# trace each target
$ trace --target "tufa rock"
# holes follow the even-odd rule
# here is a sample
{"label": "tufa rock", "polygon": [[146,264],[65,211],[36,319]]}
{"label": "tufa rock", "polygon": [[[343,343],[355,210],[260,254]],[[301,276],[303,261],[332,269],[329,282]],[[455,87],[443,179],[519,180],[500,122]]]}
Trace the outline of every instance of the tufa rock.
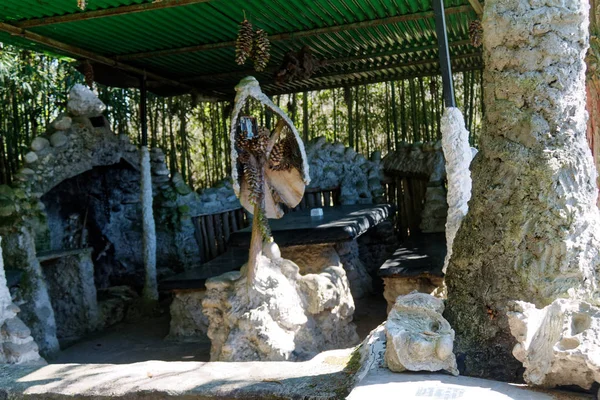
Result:
{"label": "tufa rock", "polygon": [[444,310],[443,301],[428,294],[414,292],[408,295],[398,297],[385,325],[387,344],[385,355],[385,360],[389,369],[395,372],[412,371],[434,371],[445,370],[454,375],[459,375],[453,350],[454,332],[447,321],[441,315]]}
{"label": "tufa rock", "polygon": [[70,114],[76,116],[89,117],[87,118],[100,116],[106,107],[88,87],[77,83],[69,92],[67,108]]}
{"label": "tufa rock", "polygon": [[66,131],[70,129],[72,125],[72,119],[67,115],[63,113],[64,114],[60,114],[51,124],[51,127],[57,131]]}
{"label": "tufa rock", "polygon": [[46,138],[40,137],[36,137],[33,141],[31,145],[31,149],[36,152],[39,152],[48,147],[50,143]]}
{"label": "tufa rock", "polygon": [[567,299],[558,299],[542,309],[538,309],[531,303],[517,301],[512,304],[513,311],[507,313],[511,332],[518,342],[513,349],[513,354],[525,367],[524,379],[529,384],[546,387],[576,385],[589,390],[594,382],[600,382],[600,309],[585,302]]}
{"label": "tufa rock", "polygon": [[[285,360],[294,361],[306,360],[325,350],[348,347],[357,343],[358,339],[352,319],[354,305],[344,270],[339,267],[329,267],[319,274],[300,275],[298,266],[291,261],[281,258],[270,259],[261,255],[257,268],[253,286],[248,285],[244,272],[234,271],[206,281],[207,292],[202,304],[204,313],[209,319],[208,335],[211,339],[211,361],[281,361]],[[270,254],[277,253],[271,249]]]}
{"label": "tufa rock", "polygon": [[61,133],[60,131],[55,133],[50,137],[50,141],[53,147],[61,147],[63,146],[67,143],[68,139],[66,135],[62,132]]}
{"label": "tufa rock", "polygon": [[24,159],[24,161],[28,164],[29,164],[36,162],[38,159],[38,157],[36,153],[32,151],[25,154]]}

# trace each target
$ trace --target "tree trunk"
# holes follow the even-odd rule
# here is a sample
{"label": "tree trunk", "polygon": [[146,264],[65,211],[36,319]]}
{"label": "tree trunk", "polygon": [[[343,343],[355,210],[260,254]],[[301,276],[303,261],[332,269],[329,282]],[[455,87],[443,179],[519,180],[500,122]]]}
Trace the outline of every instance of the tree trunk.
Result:
{"label": "tree trunk", "polygon": [[[466,374],[505,380],[518,380],[521,364],[511,354],[516,342],[510,332],[507,316],[512,300],[522,300],[543,307],[560,297],[570,296],[598,305],[600,301],[598,282],[600,259],[600,216],[596,203],[596,173],[586,137],[585,90],[585,53],[588,46],[587,23],[589,5],[587,0],[572,0],[567,7],[554,7],[530,0],[513,1],[487,0],[483,18],[484,41],[485,129],[480,138],[480,151],[472,165],[473,190],[468,212],[456,237],[446,279],[448,287],[448,303],[445,314],[456,331],[455,353],[463,354]],[[545,26],[549,32],[541,34],[530,27]]]}

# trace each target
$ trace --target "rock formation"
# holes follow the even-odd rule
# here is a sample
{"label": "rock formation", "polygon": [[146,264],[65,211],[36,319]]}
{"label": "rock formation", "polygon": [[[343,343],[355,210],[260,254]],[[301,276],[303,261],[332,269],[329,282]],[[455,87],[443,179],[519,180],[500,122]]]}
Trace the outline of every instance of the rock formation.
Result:
{"label": "rock formation", "polygon": [[509,330],[507,312],[511,300],[523,300],[541,308],[564,296],[598,304],[600,297],[598,281],[600,260],[600,215],[596,204],[597,192],[595,168],[586,139],[585,87],[585,56],[588,45],[588,17],[589,3],[585,0],[576,0],[565,3],[542,3],[531,0],[502,1],[490,0],[485,3],[483,20],[484,76],[486,113],[479,153],[472,164],[473,190],[468,212],[455,239],[447,275],[448,297],[446,316],[456,331],[456,352],[463,355],[467,375],[485,376],[503,380],[519,380],[521,364],[511,354],[515,341]]}
{"label": "rock formation", "polygon": [[385,361],[389,369],[395,372],[412,371],[433,371],[446,370],[454,375],[459,375],[453,350],[454,332],[447,321],[442,316],[444,305],[442,300],[427,294],[415,292],[407,295],[398,297],[385,325],[387,344],[385,354]]}
{"label": "rock formation", "polygon": [[513,354],[525,367],[524,379],[529,384],[547,387],[566,385],[576,385],[589,390],[594,382],[600,382],[600,309],[585,302],[566,299],[558,299],[542,309],[537,309],[534,304],[518,301],[512,305],[513,311],[507,312],[511,332],[518,342],[513,349]]}
{"label": "rock formation", "polygon": [[300,275],[298,266],[292,262],[280,257],[275,244],[270,244],[275,249],[265,249],[264,254],[270,254],[272,258],[261,255],[256,267],[253,286],[248,285],[244,266],[241,272],[235,271],[210,279],[206,283],[207,291],[203,301],[203,311],[209,321],[208,335],[211,340],[211,361],[280,361],[284,360],[295,361],[306,360],[323,351],[338,348],[346,348],[356,344],[358,339],[352,319],[354,304],[343,267],[335,266],[327,267],[319,274]]}
{"label": "rock formation", "polygon": [[17,316],[19,309],[12,301],[7,285],[4,268],[1,247],[0,249],[0,364],[6,363],[13,364],[21,364],[25,363],[32,364],[44,364],[45,362],[40,356],[38,352],[38,347],[32,337],[29,329]]}
{"label": "rock formation", "polygon": [[470,198],[472,185],[469,167],[472,157],[472,152],[468,142],[469,133],[466,129],[463,116],[458,108],[451,107],[445,109],[441,121],[442,143],[446,165],[446,171],[448,182],[448,191],[447,195],[448,211],[445,229],[447,251],[444,262],[443,272],[445,273],[452,254],[452,244],[462,221],[468,210],[468,202]]}

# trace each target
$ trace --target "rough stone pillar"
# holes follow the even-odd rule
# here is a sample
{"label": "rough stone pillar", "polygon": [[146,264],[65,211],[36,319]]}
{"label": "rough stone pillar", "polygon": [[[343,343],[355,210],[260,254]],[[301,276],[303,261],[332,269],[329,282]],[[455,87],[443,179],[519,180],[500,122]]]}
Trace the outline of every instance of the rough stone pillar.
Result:
{"label": "rough stone pillar", "polygon": [[141,151],[141,194],[143,233],[143,251],[145,270],[145,282],[143,292],[144,298],[148,300],[158,300],[158,296],[156,270],[156,239],[155,224],[153,212],[152,182],[150,158],[149,152],[147,146],[142,146]]}
{"label": "rough stone pillar", "polygon": [[510,333],[506,313],[509,300],[524,300],[542,308],[557,298],[567,296],[597,304],[600,298],[598,289],[600,234],[600,215],[595,204],[597,195],[596,174],[590,150],[586,142],[585,79],[584,57],[588,46],[588,0],[573,0],[566,2],[539,2],[535,0],[487,0],[483,18],[484,70],[486,115],[480,153],[472,164],[473,190],[468,212],[456,237],[446,280],[448,287],[447,317],[456,332],[459,364],[464,364],[466,374],[514,381],[520,374],[521,364],[510,354],[515,342]]}
{"label": "rough stone pillar", "polygon": [[448,205],[448,212],[445,231],[446,237],[447,251],[442,272],[446,273],[447,267],[452,254],[452,248],[454,239],[462,221],[468,210],[468,204],[471,194],[472,183],[469,168],[472,157],[472,152],[468,141],[469,133],[466,129],[463,116],[459,109],[454,107],[445,108],[441,121],[442,143],[445,158],[448,183],[447,201]]}

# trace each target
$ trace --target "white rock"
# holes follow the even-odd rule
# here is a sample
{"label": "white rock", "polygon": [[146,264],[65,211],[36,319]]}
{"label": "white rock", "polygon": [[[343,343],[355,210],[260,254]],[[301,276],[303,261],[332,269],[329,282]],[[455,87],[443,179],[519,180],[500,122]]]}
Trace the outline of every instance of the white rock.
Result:
{"label": "white rock", "polygon": [[387,341],[385,360],[389,369],[395,372],[412,371],[433,371],[446,370],[454,375],[459,375],[453,350],[454,332],[447,321],[441,315],[444,309],[443,301],[430,295],[416,292],[408,295],[398,297],[385,325]]}
{"label": "white rock", "polygon": [[36,137],[33,141],[31,145],[31,149],[36,152],[38,152],[48,147],[50,142],[46,139],[42,137]]}
{"label": "white rock", "polygon": [[65,145],[67,143],[68,139],[66,135],[62,132],[58,132],[54,133],[50,138],[50,141],[53,147],[61,147]]}
{"label": "white rock", "polygon": [[507,313],[511,332],[518,342],[513,349],[513,354],[525,367],[524,379],[529,384],[547,387],[574,385],[589,389],[594,382],[600,382],[600,308],[592,306],[586,302],[568,299],[557,299],[545,308],[537,309],[534,304],[518,301],[513,304],[513,311]]}
{"label": "white rock", "polygon": [[26,163],[30,164],[36,162],[38,159],[38,157],[36,153],[32,151],[25,154],[24,159]]}
{"label": "white rock", "polygon": [[239,361],[260,360],[264,361],[287,360],[305,360],[325,350],[350,347],[359,341],[352,321],[354,305],[344,270],[339,267],[328,267],[320,274],[299,275],[298,266],[291,261],[281,258],[272,259],[261,256],[257,267],[253,285],[249,286],[243,272],[231,272],[206,281],[207,292],[203,302],[203,311],[209,320],[208,335],[211,339],[211,361]]}
{"label": "white rock", "polygon": [[35,174],[35,171],[29,168],[23,168],[18,172],[21,174],[27,175],[31,175]]}
{"label": "white rock", "polygon": [[446,224],[446,233],[447,251],[444,263],[443,270],[445,274],[452,254],[452,244],[463,219],[468,212],[468,202],[471,197],[472,180],[469,168],[473,155],[469,142],[469,133],[466,129],[463,115],[458,108],[450,107],[445,109],[441,121],[442,143],[446,164],[446,169],[448,184],[447,198],[448,208],[448,214]]}
{"label": "white rock", "polygon": [[62,114],[55,120],[51,123],[52,127],[58,131],[63,131],[68,130],[71,128],[72,124],[72,120],[69,116]]}
{"label": "white rock", "polygon": [[69,93],[68,103],[67,107],[70,114],[76,116],[95,117],[100,116],[106,107],[88,87],[80,84],[76,84]]}

